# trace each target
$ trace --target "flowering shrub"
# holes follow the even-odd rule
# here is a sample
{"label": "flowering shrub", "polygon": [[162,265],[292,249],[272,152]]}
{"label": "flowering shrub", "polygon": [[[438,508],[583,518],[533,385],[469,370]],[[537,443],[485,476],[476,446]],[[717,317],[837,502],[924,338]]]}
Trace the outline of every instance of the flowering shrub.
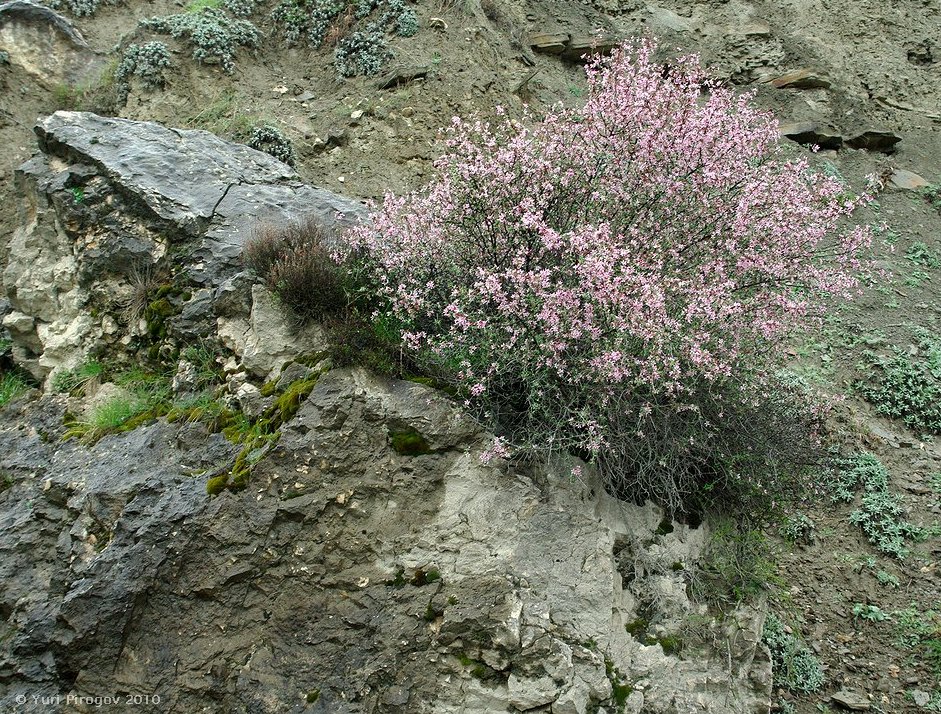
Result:
{"label": "flowering shrub", "polygon": [[[872,239],[867,228],[841,228],[841,221],[868,198],[850,196],[839,179],[812,173],[805,159],[785,159],[774,118],[707,77],[695,56],[664,65],[654,61],[654,42],[635,41],[587,64],[588,96],[583,108],[554,108],[543,120],[453,121],[436,179],[425,192],[385,199],[369,223],[352,232],[352,246],[369,254],[367,269],[390,312],[402,323],[404,343],[442,371],[451,373],[468,396],[513,445],[547,450],[566,448],[598,461],[610,485],[623,495],[653,496],[676,507],[697,489],[735,478],[741,483],[763,459],[753,454],[743,459],[741,439],[731,441],[737,451],[724,453],[710,435],[728,414],[747,427],[747,411],[778,405],[777,421],[784,424],[795,402],[775,396],[770,358],[787,335],[819,315],[821,298],[852,294],[860,264],[859,253]],[[653,420],[671,445],[649,443],[643,426]],[[661,472],[685,461],[689,477],[684,484]],[[647,476],[638,479],[640,457],[646,460]],[[673,439],[675,423],[683,423],[682,440]]]}

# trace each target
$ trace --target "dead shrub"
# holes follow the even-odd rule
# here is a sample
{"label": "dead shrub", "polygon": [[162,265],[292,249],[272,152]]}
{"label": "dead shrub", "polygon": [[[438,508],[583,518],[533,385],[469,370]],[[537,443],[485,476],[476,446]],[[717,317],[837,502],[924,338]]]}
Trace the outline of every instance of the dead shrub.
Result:
{"label": "dead shrub", "polygon": [[314,218],[308,217],[279,227],[268,224],[259,225],[243,249],[243,262],[261,278],[298,325],[321,320],[344,311],[348,304],[345,284],[345,270],[332,259],[329,248],[333,236]]}

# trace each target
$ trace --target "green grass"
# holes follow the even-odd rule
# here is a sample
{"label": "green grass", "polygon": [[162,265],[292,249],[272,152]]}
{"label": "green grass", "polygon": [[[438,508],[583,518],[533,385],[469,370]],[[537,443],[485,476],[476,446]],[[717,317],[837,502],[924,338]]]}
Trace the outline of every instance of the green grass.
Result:
{"label": "green grass", "polygon": [[95,443],[104,436],[119,430],[131,420],[149,410],[150,406],[147,401],[131,394],[130,396],[117,396],[96,407],[85,421],[75,421],[69,424],[69,428],[63,437],[67,439],[75,437],[87,444]]}
{"label": "green grass", "polygon": [[222,0],[191,0],[185,7],[185,12],[190,13],[197,13],[208,8],[219,8],[222,4]]}
{"label": "green grass", "polygon": [[4,405],[20,394],[28,390],[29,386],[23,377],[15,372],[0,373],[0,406]]}
{"label": "green grass", "polygon": [[55,392],[64,393],[74,393],[90,382],[99,379],[102,375],[105,368],[98,362],[92,361],[83,364],[72,370],[64,370],[56,373],[52,381],[52,387]]}

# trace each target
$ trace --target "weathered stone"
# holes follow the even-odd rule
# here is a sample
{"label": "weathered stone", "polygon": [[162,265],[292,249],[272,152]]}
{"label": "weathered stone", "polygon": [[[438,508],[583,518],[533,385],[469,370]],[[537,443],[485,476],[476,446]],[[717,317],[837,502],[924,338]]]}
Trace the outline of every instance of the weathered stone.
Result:
{"label": "weathered stone", "polygon": [[772,29],[768,22],[761,20],[754,20],[734,29],[732,33],[747,37],[754,37],[764,38],[772,36]]}
{"label": "weathered stone", "polygon": [[91,85],[106,71],[107,60],[91,50],[82,36],[70,21],[47,6],[27,0],[12,0],[0,4],[0,45],[8,52],[11,62],[20,66],[27,72],[45,83],[52,84]]}
{"label": "weathered stone", "polygon": [[377,84],[378,89],[388,89],[420,79],[425,78],[430,70],[429,66],[423,65],[418,66],[403,66],[395,67],[380,80]]}
{"label": "weathered stone", "polygon": [[245,382],[239,387],[235,395],[237,401],[242,412],[250,419],[257,419],[270,407],[273,402],[273,398],[267,398],[263,397],[259,389],[251,383]]}
{"label": "weathered stone", "polygon": [[608,55],[620,43],[619,39],[612,36],[572,36],[562,52],[563,59],[580,62],[597,55]]}
{"label": "weathered stone", "polygon": [[282,308],[276,304],[271,294],[261,284],[252,287],[252,307],[249,319],[233,318],[217,318],[217,332],[223,343],[240,357],[245,368],[266,381],[277,378],[283,366],[300,356],[324,351],[327,346],[324,330],[314,323],[299,330],[292,329]]}
{"label": "weathered stone", "polygon": [[929,186],[929,182],[921,176],[913,172],[897,168],[892,171],[888,181],[889,185],[893,188],[901,190],[917,190]]}
{"label": "weathered stone", "polygon": [[178,364],[176,372],[172,380],[171,386],[173,393],[179,397],[184,397],[194,395],[198,392],[199,384],[199,375],[197,367],[187,360],[180,360]]}
{"label": "weathered stone", "polygon": [[896,144],[901,141],[901,137],[891,131],[877,130],[867,130],[846,140],[846,145],[851,148],[889,154],[894,153]]}
{"label": "weathered stone", "polygon": [[826,77],[815,70],[806,68],[791,71],[771,80],[770,84],[776,88],[804,89],[829,88],[832,82]]}
{"label": "weathered stone", "polygon": [[674,32],[688,32],[692,30],[693,26],[690,20],[682,17],[675,12],[666,8],[651,5],[647,5],[647,9],[650,16],[650,23],[652,28],[658,31],[668,30]]}
{"label": "weathered stone", "polygon": [[530,36],[528,43],[534,51],[549,54],[561,54],[566,48],[571,38],[570,33],[558,32],[544,32],[542,33],[536,33]]}
{"label": "weathered stone", "polygon": [[[13,309],[34,321],[32,329],[12,335],[20,364],[41,379],[55,369],[76,366],[90,351],[149,328],[130,323],[120,307],[162,270],[190,297],[164,305],[170,314],[160,315],[167,328],[155,330],[185,344],[210,337],[215,328],[214,314],[248,321],[250,276],[242,276],[241,249],[259,220],[278,224],[310,215],[328,229],[345,227],[366,218],[363,204],[297,182],[294,171],[266,154],[221,139],[207,132],[171,129],[153,123],[107,118],[80,112],[59,112],[40,121],[36,129],[43,154],[23,164],[15,173],[16,189],[23,198],[20,226],[0,241],[0,263],[6,266],[1,282]],[[166,260],[170,242],[188,258],[184,267]],[[87,314],[93,309],[111,318],[92,320]],[[82,201],[75,200],[74,187],[83,186]]]}
{"label": "weathered stone", "polygon": [[869,711],[871,708],[871,703],[867,697],[863,693],[852,690],[843,689],[833,694],[830,698],[832,702],[846,709],[853,711]]}
{"label": "weathered stone", "polygon": [[119,401],[134,402],[134,396],[130,391],[125,388],[110,382],[108,382],[98,385],[91,385],[92,391],[90,395],[84,399],[81,406],[80,415],[83,419],[87,420],[91,418],[94,412],[110,402]]}
{"label": "weathered stone", "polygon": [[795,122],[780,125],[780,132],[781,136],[803,145],[815,145],[822,149],[839,149],[843,143],[842,136],[834,131],[824,128],[814,122]]}

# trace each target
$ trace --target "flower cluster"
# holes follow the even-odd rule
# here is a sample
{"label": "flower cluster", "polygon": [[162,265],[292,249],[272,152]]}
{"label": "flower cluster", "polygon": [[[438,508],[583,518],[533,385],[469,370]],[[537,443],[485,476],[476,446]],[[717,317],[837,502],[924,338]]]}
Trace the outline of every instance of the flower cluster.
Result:
{"label": "flower cluster", "polygon": [[600,407],[624,392],[681,398],[691,387],[763,372],[761,365],[787,335],[819,315],[822,297],[850,295],[856,286],[861,252],[872,239],[868,228],[844,228],[841,221],[869,199],[849,195],[840,180],[812,172],[806,160],[785,158],[774,117],[751,106],[752,95],[741,96],[709,79],[694,55],[663,64],[654,61],[655,43],[645,40],[624,43],[610,56],[589,62],[587,103],[577,109],[554,108],[540,121],[514,121],[501,112],[494,123],[454,119],[446,137],[447,152],[437,163],[438,178],[422,193],[386,197],[370,222],[351,233],[352,247],[367,254],[378,288],[404,327],[405,344],[454,370],[472,401],[493,397],[495,391],[526,387],[515,411],[526,416],[561,398],[570,405],[563,417],[583,450],[595,455],[608,441]]}

